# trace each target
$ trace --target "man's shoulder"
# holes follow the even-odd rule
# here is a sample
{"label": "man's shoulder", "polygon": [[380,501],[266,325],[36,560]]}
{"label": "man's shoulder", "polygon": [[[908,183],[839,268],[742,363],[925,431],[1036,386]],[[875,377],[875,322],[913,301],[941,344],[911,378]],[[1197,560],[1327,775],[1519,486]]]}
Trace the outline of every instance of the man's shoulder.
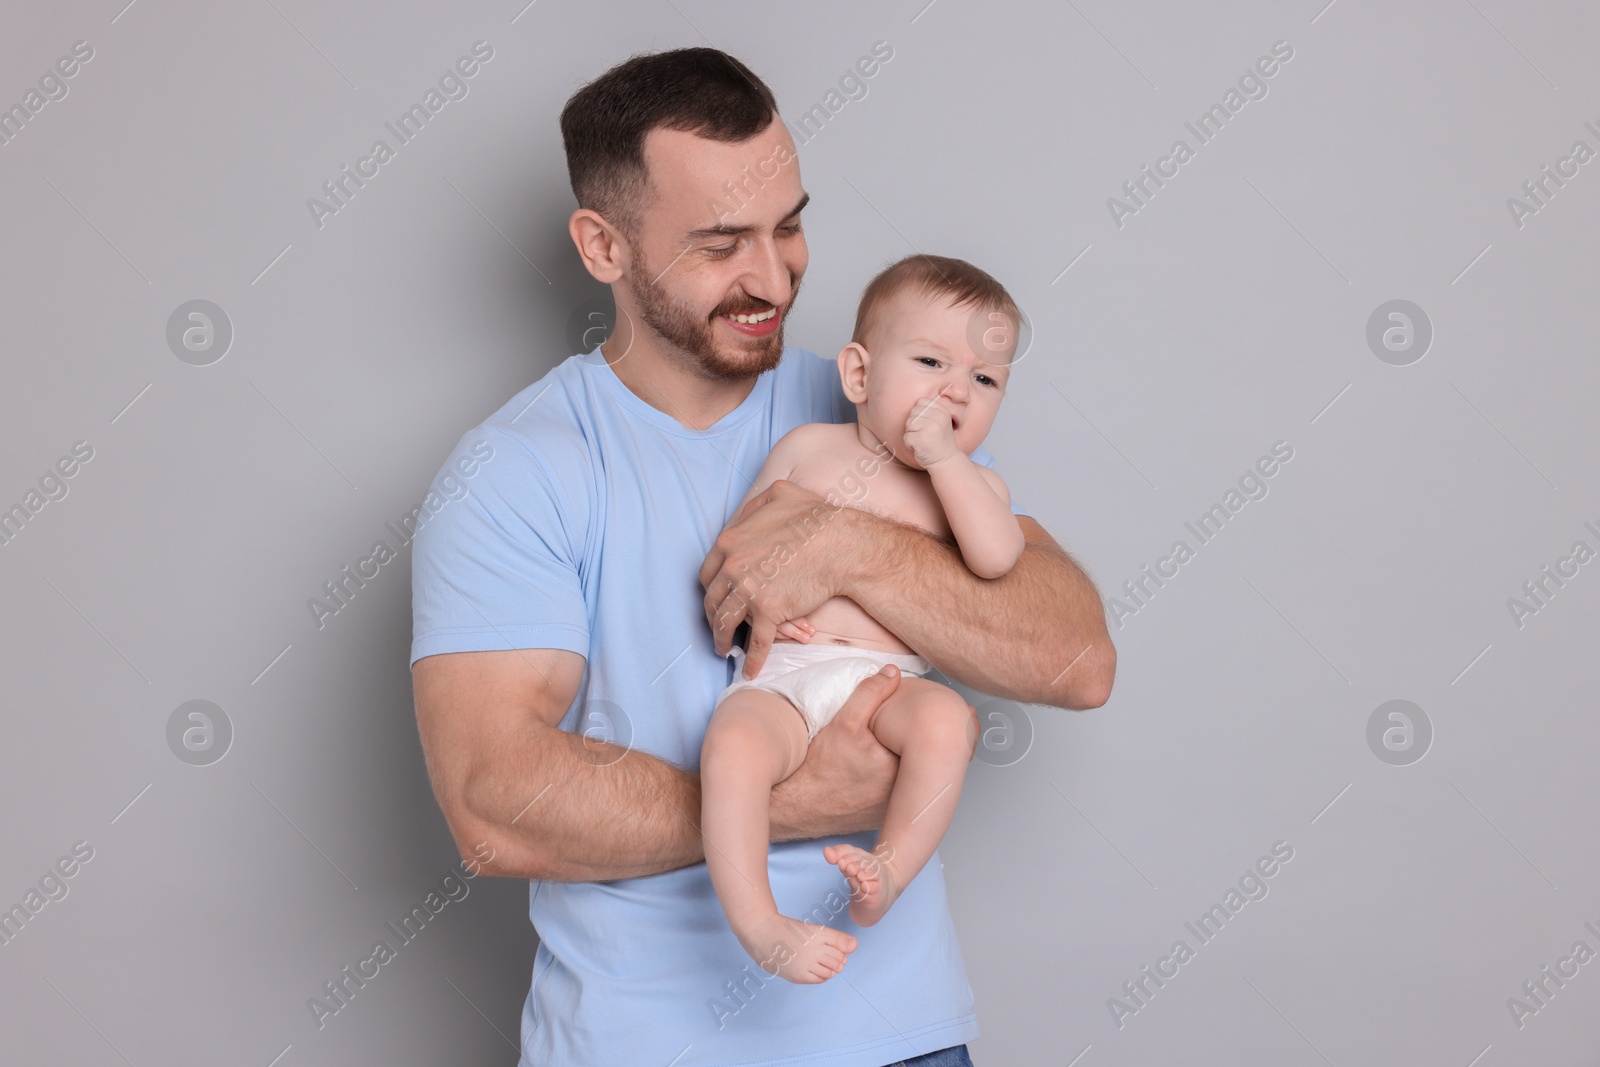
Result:
{"label": "man's shoulder", "polygon": [[572,359],[564,360],[460,436],[435,480],[466,471],[475,457],[478,463],[472,479],[484,500],[497,499],[520,508],[540,499],[552,499],[572,505],[581,503],[591,495],[587,477],[591,467],[588,438],[580,421],[583,409],[581,370]]}
{"label": "man's shoulder", "polygon": [[854,411],[844,394],[836,360],[820,356],[813,351],[796,347],[787,347],[778,372],[788,376],[784,380],[789,388],[805,397],[804,415],[799,422],[834,423],[854,421]]}
{"label": "man's shoulder", "polygon": [[531,455],[550,457],[586,454],[586,436],[581,420],[587,405],[583,403],[582,357],[574,355],[558,363],[544,375],[511,397],[468,434],[488,434]]}
{"label": "man's shoulder", "polygon": [[781,366],[807,376],[808,381],[819,382],[831,377],[836,378],[838,373],[836,360],[820,356],[814,351],[794,346],[786,346]]}

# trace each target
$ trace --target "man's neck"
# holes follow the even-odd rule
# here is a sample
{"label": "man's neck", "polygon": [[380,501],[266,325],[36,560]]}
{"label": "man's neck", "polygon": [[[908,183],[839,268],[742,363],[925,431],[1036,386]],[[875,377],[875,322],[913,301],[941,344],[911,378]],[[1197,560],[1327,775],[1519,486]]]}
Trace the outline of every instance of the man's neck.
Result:
{"label": "man's neck", "polygon": [[733,381],[707,378],[689,366],[687,356],[666,351],[660,346],[647,343],[644,337],[634,337],[632,346],[625,346],[626,340],[613,336],[601,347],[601,353],[621,382],[638,397],[690,429],[705,430],[738,407],[754,388],[756,377]]}

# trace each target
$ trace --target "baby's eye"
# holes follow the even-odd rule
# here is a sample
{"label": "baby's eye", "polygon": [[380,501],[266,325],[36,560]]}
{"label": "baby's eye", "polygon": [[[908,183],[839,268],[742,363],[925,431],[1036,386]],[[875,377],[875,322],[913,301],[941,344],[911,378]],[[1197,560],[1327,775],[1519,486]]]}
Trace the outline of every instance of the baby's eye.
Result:
{"label": "baby's eye", "polygon": [[938,361],[932,357],[922,356],[924,357],[917,357],[918,361],[931,366],[938,366]]}
{"label": "baby's eye", "polygon": [[977,375],[978,380],[988,385],[997,387],[998,383],[993,379],[986,375]]}

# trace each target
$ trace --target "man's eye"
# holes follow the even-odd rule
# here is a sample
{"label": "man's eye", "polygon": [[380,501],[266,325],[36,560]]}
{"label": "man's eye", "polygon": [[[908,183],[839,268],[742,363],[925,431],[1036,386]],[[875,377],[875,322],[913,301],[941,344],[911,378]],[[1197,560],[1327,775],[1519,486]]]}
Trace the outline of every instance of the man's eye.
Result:
{"label": "man's eye", "polygon": [[729,245],[727,246],[707,248],[703,250],[707,255],[713,258],[725,258],[733,254],[736,249],[737,245]]}
{"label": "man's eye", "polygon": [[797,222],[781,228],[781,232],[791,236],[801,233],[801,224]]}

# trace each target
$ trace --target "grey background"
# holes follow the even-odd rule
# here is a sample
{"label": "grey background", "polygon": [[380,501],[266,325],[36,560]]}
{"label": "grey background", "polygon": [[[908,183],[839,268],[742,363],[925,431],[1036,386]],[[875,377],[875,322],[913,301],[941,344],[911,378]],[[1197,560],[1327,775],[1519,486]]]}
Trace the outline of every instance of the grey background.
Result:
{"label": "grey background", "polygon": [[[1589,1064],[1599,1039],[1600,963],[1590,963],[1519,1029],[1505,1002],[1600,923],[1594,697],[1600,564],[1587,565],[1519,629],[1506,602],[1600,522],[1592,319],[1600,161],[1589,163],[1519,228],[1505,202],[1600,122],[1595,8],[1570,2],[1049,5],[636,3],[108,3],[13,6],[0,39],[0,104],[9,108],[79,39],[96,54],[0,154],[7,387],[0,402],[0,503],[9,508],[80,439],[96,454],[0,554],[6,689],[0,903],[9,908],[79,839],[96,854],[0,955],[0,1061],[39,1063],[510,1063],[534,949],[523,882],[480,879],[319,1033],[305,1004],[457,862],[425,777],[410,700],[408,548],[319,631],[305,603],[415,505],[456,437],[565,356],[569,316],[595,294],[564,234],[571,205],[555,117],[569,92],[630,52],[709,42],[749,61],[793,119],[882,39],[895,55],[801,150],[812,263],[788,340],[830,354],[846,335],[859,288],[878,266],[913,249],[969,257],[1009,284],[1038,331],[989,444],[1017,495],[1111,596],[1158,558],[1278,440],[1295,449],[1268,487],[1113,634],[1121,656],[1113,699],[1089,714],[1030,707],[1033,746],[1011,765],[977,764],[942,856],[985,1036],[971,1048],[979,1064]],[[305,204],[480,38],[495,54],[457,99],[320,230]],[[1106,203],[1281,39],[1295,56],[1138,214],[1115,226]],[[1279,840],[1295,850],[1269,886],[1119,1029],[1107,1004]],[[1424,308],[1435,336],[1420,362],[1392,367],[1366,346],[1367,317],[1394,298]],[[225,358],[197,368],[166,347],[168,316],[195,298],[223,307],[235,332]],[[1395,698],[1424,708],[1434,731],[1425,759],[1397,767],[1367,748],[1368,716]],[[195,767],[167,747],[168,718],[189,700],[214,701],[234,728],[226,758]]]}

